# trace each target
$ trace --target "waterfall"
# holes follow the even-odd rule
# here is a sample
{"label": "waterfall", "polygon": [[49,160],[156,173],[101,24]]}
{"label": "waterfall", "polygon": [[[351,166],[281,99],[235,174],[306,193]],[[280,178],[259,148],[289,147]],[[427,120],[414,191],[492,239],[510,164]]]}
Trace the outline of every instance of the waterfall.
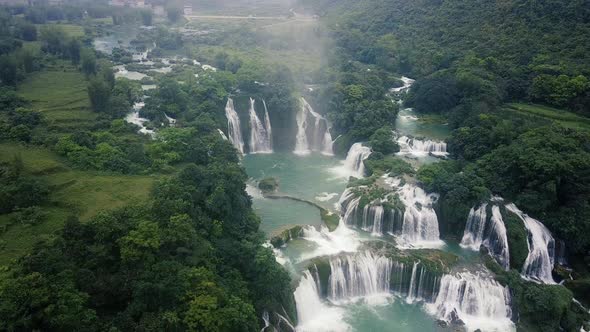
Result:
{"label": "waterfall", "polygon": [[401,87],[393,88],[390,89],[390,92],[395,93],[405,92],[406,91],[411,87],[415,80],[411,79],[407,77],[402,76],[400,80],[404,83],[403,84]]}
{"label": "waterfall", "polygon": [[221,129],[217,129],[218,132],[223,140],[228,140],[227,136],[225,134]]}
{"label": "waterfall", "polygon": [[139,132],[143,134],[147,134],[154,137],[155,131],[151,129],[148,129],[145,125],[146,122],[149,122],[149,119],[143,118],[139,115],[139,111],[145,106],[145,102],[137,102],[133,105],[133,109],[125,118],[125,122],[131,123],[140,127]]}
{"label": "waterfall", "polygon": [[268,113],[265,109],[265,122],[267,125],[266,127],[259,118],[256,112],[255,107],[255,100],[250,97],[250,106],[249,110],[250,124],[250,130],[249,153],[272,153],[272,140],[271,133],[270,122],[268,118]]}
{"label": "waterfall", "polygon": [[264,332],[269,326],[270,328],[270,320],[268,311],[265,310],[263,313],[262,318],[264,325],[260,332]]}
{"label": "waterfall", "polygon": [[306,270],[301,278],[300,282],[294,293],[299,323],[297,327],[297,332],[334,331],[345,331],[349,329],[348,325],[343,322],[343,311],[339,308],[330,306],[322,302],[320,295],[319,283],[317,275],[314,277],[310,271]]}
{"label": "waterfall", "polygon": [[433,204],[438,200],[438,194],[427,194],[420,188],[414,185],[409,184],[405,184],[397,192],[405,207],[402,229],[401,239],[406,245],[413,246],[427,246],[440,245],[438,222],[437,216],[433,208]]}
{"label": "waterfall", "polygon": [[329,130],[329,126],[327,120],[313,110],[313,109],[305,99],[301,97],[301,108],[296,117],[297,126],[296,143],[294,152],[297,154],[304,155],[314,151],[329,155],[333,155],[332,138]]}
{"label": "waterfall", "polygon": [[387,209],[383,206],[383,202],[379,200],[374,201],[366,205],[361,210],[359,207],[361,197],[356,197],[352,189],[348,187],[342,195],[338,204],[341,212],[342,222],[349,227],[358,228],[370,233],[374,236],[381,236],[385,233],[395,234],[401,227],[402,222],[401,220],[403,216],[402,212],[395,209]]}
{"label": "waterfall", "polygon": [[478,251],[482,245],[487,248],[492,257],[507,271],[509,268],[509,250],[508,246],[507,233],[502,217],[499,206],[494,204],[491,208],[492,216],[488,218],[487,213],[488,203],[483,203],[476,210],[474,206],[470,211],[467,221],[462,240],[460,245],[465,248]]}
{"label": "waterfall", "polygon": [[365,176],[365,171],[364,160],[368,158],[371,153],[371,149],[362,145],[362,143],[356,143],[351,146],[348,152],[347,157],[344,163],[344,168],[347,174],[359,178]]}
{"label": "waterfall", "polygon": [[555,250],[555,241],[551,233],[541,222],[526,215],[513,204],[507,204],[506,209],[518,216],[523,221],[528,233],[527,243],[529,252],[523,267],[522,272],[525,277],[541,281],[547,283],[555,283],[552,277],[552,272],[554,264]]}
{"label": "waterfall", "polygon": [[345,252],[356,252],[361,243],[356,232],[348,228],[341,222],[335,231],[330,232],[327,227],[321,226],[319,230],[312,226],[303,226],[303,234],[301,238],[313,244],[315,248],[311,251],[303,254],[299,257],[298,261],[302,261],[316,257],[334,255]]}
{"label": "waterfall", "polygon": [[486,225],[486,212],[487,204],[483,203],[477,210],[471,207],[468,217],[463,237],[461,242],[461,246],[469,248],[478,251],[483,241],[485,227]]}
{"label": "waterfall", "polygon": [[267,138],[270,143],[270,148],[272,151],[272,128],[270,118],[266,104],[265,100],[264,99],[262,100],[264,108],[265,124],[265,125],[267,136]]}
{"label": "waterfall", "polygon": [[510,263],[508,241],[506,228],[502,218],[502,215],[498,206],[492,206],[492,217],[490,218],[489,231],[483,243],[484,246],[487,247],[490,253],[505,270],[509,270]]}
{"label": "waterfall", "polygon": [[233,146],[237,149],[240,154],[244,154],[244,142],[242,136],[240,121],[238,114],[235,110],[233,100],[229,97],[225,109],[225,114],[228,121],[228,137]]}
{"label": "waterfall", "polygon": [[350,255],[333,257],[330,260],[331,273],[328,284],[328,297],[331,302],[338,303],[354,300],[360,297],[369,297],[379,295],[389,295],[390,280],[392,264],[391,260],[382,256],[375,255],[368,251],[354,255]]}
{"label": "waterfall", "polygon": [[175,126],[177,122],[177,120],[171,117],[169,117],[165,112],[164,115],[168,122],[171,127]]}
{"label": "waterfall", "polygon": [[512,313],[510,305],[511,300],[509,289],[501,285],[492,279],[470,273],[460,273],[456,275],[444,275],[441,280],[440,287],[434,303],[427,305],[430,312],[441,319],[451,323],[456,323],[461,319],[470,331],[478,329],[496,331],[507,331],[513,329],[513,324],[510,320]]}
{"label": "waterfall", "polygon": [[444,156],[448,155],[447,149],[447,145],[445,142],[430,140],[421,140],[413,138],[406,136],[400,136],[397,140],[400,147],[399,155],[405,155],[424,156],[430,154],[438,156]]}

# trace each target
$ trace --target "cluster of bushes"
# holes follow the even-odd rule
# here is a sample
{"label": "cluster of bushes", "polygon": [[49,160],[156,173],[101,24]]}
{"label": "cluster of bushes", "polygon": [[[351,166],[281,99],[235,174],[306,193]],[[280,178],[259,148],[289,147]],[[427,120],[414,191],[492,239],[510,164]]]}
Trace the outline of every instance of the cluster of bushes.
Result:
{"label": "cluster of bushes", "polygon": [[262,237],[258,232],[259,221],[251,209],[251,202],[245,191],[246,175],[236,162],[219,160],[203,166],[189,165],[177,175],[160,181],[154,189],[151,200],[146,204],[101,214],[84,224],[70,218],[55,240],[40,244],[12,268],[0,288],[3,300],[0,304],[0,328],[4,330],[35,329],[68,330],[150,330],[259,331],[259,318],[264,310],[277,312],[295,319],[295,309],[289,275],[275,260],[271,250],[262,246]]}
{"label": "cluster of bushes", "polygon": [[10,225],[16,223],[28,225],[32,225],[40,223],[45,218],[45,213],[39,206],[46,202],[49,194],[49,187],[45,182],[24,173],[22,161],[18,155],[10,162],[0,163],[0,214],[4,214],[11,213],[10,222],[2,225],[0,232],[6,231]]}

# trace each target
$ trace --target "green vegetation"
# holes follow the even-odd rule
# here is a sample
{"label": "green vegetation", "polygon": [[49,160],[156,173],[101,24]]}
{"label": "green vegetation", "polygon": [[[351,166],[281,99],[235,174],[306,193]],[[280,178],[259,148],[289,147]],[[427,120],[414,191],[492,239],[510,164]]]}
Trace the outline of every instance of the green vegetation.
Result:
{"label": "green vegetation", "polygon": [[385,156],[379,152],[373,152],[364,162],[366,167],[366,171],[368,175],[379,175],[383,174],[388,173],[392,176],[397,176],[407,174],[411,175],[415,173],[413,167],[406,161],[400,158],[391,155]]}
{"label": "green vegetation", "polygon": [[277,178],[273,177],[266,177],[268,178],[261,179],[258,184],[258,188],[264,193],[271,193],[277,191],[279,187],[279,183]]}
{"label": "green vegetation", "polygon": [[333,231],[338,227],[340,221],[340,217],[338,214],[328,210],[324,209],[320,209],[320,215],[322,220],[324,224],[328,229],[328,230],[332,232]]}
{"label": "green vegetation", "polygon": [[[589,10],[582,3],[558,1],[539,4],[531,1],[511,0],[500,3],[485,1],[351,1],[303,1],[300,6],[310,8],[330,22],[330,30],[338,49],[335,61],[343,65],[348,85],[339,93],[346,101],[361,96],[362,103],[372,99],[362,87],[354,84],[356,78],[350,74],[350,68],[363,69],[363,76],[380,75],[382,86],[393,73],[401,73],[418,79],[405,99],[405,104],[421,113],[435,113],[446,117],[453,132],[448,144],[451,155],[459,162],[446,162],[420,169],[418,176],[428,189],[441,193],[438,210],[443,235],[460,235],[464,227],[464,220],[471,206],[493,193],[515,202],[521,209],[545,223],[556,236],[566,242],[571,255],[587,255],[590,244],[590,217],[590,181],[585,170],[589,168],[588,132],[573,130],[586,127],[590,100],[590,59],[587,55],[590,45],[587,39]],[[356,116],[371,121],[361,125],[374,133],[376,124],[388,123],[388,117],[381,115],[378,120],[363,116],[362,112],[327,98],[331,105],[337,105],[339,114],[334,119],[336,132],[355,132],[357,122],[341,125],[339,118],[351,111],[351,119]],[[542,103],[565,109],[572,113],[561,112],[547,107],[525,106],[531,102]],[[565,22],[561,18],[571,16],[572,20]]]}
{"label": "green vegetation", "polygon": [[517,331],[551,331],[562,330],[572,332],[577,332],[581,326],[587,325],[587,322],[590,316],[580,305],[573,301],[572,292],[563,286],[557,285],[546,285],[524,280],[521,276],[518,271],[513,270],[509,271],[504,271],[494,260],[491,256],[485,256],[485,265],[496,274],[496,278],[501,284],[510,287],[514,306],[520,318],[517,324]]}
{"label": "green vegetation", "polygon": [[[262,312],[279,313],[296,324],[296,315],[289,275],[275,260],[271,250],[263,247],[264,237],[258,230],[259,220],[254,214],[245,187],[246,176],[239,164],[235,149],[221,138],[217,130],[223,123],[223,101],[239,85],[247,93],[263,98],[279,112],[289,113],[295,106],[289,70],[245,66],[241,74],[222,72],[202,76],[197,84],[190,70],[149,78],[159,87],[151,93],[145,113],[159,133],[155,138],[138,135],[136,126],[126,123],[123,118],[144,93],[138,83],[114,77],[111,61],[89,48],[92,34],[104,33],[102,24],[147,23],[153,18],[142,11],[84,4],[79,6],[10,8],[11,13],[1,10],[0,40],[10,46],[0,49],[0,245],[0,330],[151,330],[258,331]],[[184,46],[177,33],[163,27],[146,36],[149,44],[156,41],[160,50],[176,50]],[[179,121],[173,128],[167,120],[160,125],[163,112],[175,116]],[[247,85],[254,76],[272,84],[267,87]],[[120,60],[131,54],[115,51]],[[91,17],[83,21],[84,10]],[[18,10],[24,17],[14,15]]]}
{"label": "green vegetation", "polygon": [[271,237],[270,242],[275,248],[279,248],[288,242],[294,239],[299,238],[302,234],[302,226],[297,225],[287,229],[281,232],[277,235],[275,235]]}
{"label": "green vegetation", "polygon": [[566,128],[590,130],[590,118],[584,117],[568,111],[554,108],[542,105],[534,104],[512,103],[507,104],[509,110],[550,120],[555,121]]}
{"label": "green vegetation", "polygon": [[0,238],[4,242],[4,247],[0,256],[0,266],[4,266],[29,251],[39,239],[51,237],[53,232],[61,228],[69,216],[77,216],[82,221],[87,221],[101,211],[118,208],[132,203],[144,201],[148,196],[153,183],[153,178],[144,176],[129,176],[102,174],[73,170],[67,165],[55,154],[44,148],[27,147],[19,144],[5,143],[0,145],[0,163],[11,163],[15,156],[21,159],[23,168],[22,173],[35,181],[41,181],[48,186],[49,192],[46,201],[41,204],[46,214],[42,222],[33,225],[29,225],[11,222],[12,214],[5,214],[0,216],[2,231]]}
{"label": "green vegetation", "polygon": [[507,233],[507,237],[510,257],[510,268],[520,271],[524,265],[526,259],[528,255],[528,234],[523,222],[520,218],[513,213],[504,209],[503,218]]}

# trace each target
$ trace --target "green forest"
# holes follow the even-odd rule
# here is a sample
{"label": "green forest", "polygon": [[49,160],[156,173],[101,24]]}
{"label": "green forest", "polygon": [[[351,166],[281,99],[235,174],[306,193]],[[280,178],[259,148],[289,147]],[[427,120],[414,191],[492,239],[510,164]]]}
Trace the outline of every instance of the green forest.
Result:
{"label": "green forest", "polygon": [[[103,2],[35,2],[0,6],[0,331],[315,331],[301,305],[302,284],[315,273],[318,301],[333,311],[349,310],[350,302],[335,300],[350,287],[351,299],[365,298],[362,278],[373,273],[333,260],[368,250],[408,264],[416,257],[410,279],[409,304],[413,305],[412,288],[418,264],[424,264],[420,279],[435,265],[434,285],[461,267],[451,257],[475,261],[491,280],[510,295],[508,320],[515,331],[587,331],[590,324],[590,183],[590,7],[585,0],[495,0],[308,0],[267,2],[255,1],[146,2],[146,6],[117,7]],[[382,208],[401,211],[408,205],[400,190],[391,198],[383,188],[395,175],[400,187],[410,183],[426,193],[436,193],[437,239],[459,246],[474,208],[485,202],[489,216],[497,196],[519,207],[526,216],[540,221],[553,236],[550,276],[555,284],[526,279],[522,268],[533,250],[525,219],[501,207],[511,262],[504,269],[487,249],[468,255],[456,249],[393,248],[344,237],[345,247],[302,259],[312,245],[293,242],[315,237],[301,222],[284,222],[277,230],[267,231],[269,203],[252,193],[252,186],[263,189],[261,196],[272,194],[317,208],[334,237],[341,236],[348,217],[342,209],[346,191],[359,195],[360,210],[379,200]],[[272,170],[294,162],[283,155],[296,153],[304,141],[314,158],[330,158],[331,165],[347,164],[354,147],[369,150],[366,156],[353,162],[361,173],[347,174],[344,185],[314,191],[316,199],[292,195],[289,181],[300,182],[296,194],[307,195],[304,178],[281,177]],[[446,155],[431,161],[399,157],[405,152],[396,127],[407,108],[424,125],[444,126]],[[434,324],[443,331],[497,331],[483,327],[473,330],[459,309],[440,319],[424,318],[411,306],[403,314],[429,326],[411,325],[406,331],[429,331]],[[400,325],[371,325],[360,304],[342,320],[353,327],[325,324],[318,331],[394,331]],[[273,218],[311,217],[278,204],[284,212]],[[273,154],[252,150],[264,134]],[[338,285],[334,272],[345,265],[348,276]],[[251,153],[241,154],[234,140],[238,134]],[[391,232],[374,241],[396,243],[399,239]],[[320,247],[335,238],[325,233],[313,244]],[[236,114],[240,133],[232,132],[231,110]],[[404,87],[406,76],[415,80],[407,92],[395,93]],[[330,153],[311,145],[328,140]],[[322,169],[313,158],[307,172]],[[307,100],[314,108],[307,114],[301,100]],[[269,167],[258,166],[251,159],[269,162]],[[410,139],[427,141],[419,133]],[[421,201],[416,211],[425,211]]]}

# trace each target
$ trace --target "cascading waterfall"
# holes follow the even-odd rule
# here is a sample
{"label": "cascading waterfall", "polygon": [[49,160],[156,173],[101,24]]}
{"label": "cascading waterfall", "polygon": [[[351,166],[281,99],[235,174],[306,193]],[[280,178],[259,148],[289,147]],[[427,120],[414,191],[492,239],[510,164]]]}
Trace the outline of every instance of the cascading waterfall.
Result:
{"label": "cascading waterfall", "polygon": [[313,110],[312,106],[303,98],[301,98],[301,108],[296,117],[297,127],[295,153],[303,155],[308,154],[313,151],[321,152],[322,154],[333,155],[333,141],[329,130],[329,126],[327,120]]}
{"label": "cascading waterfall", "polygon": [[250,124],[250,134],[249,149],[250,153],[272,153],[272,142],[270,122],[268,114],[265,107],[265,124],[260,120],[256,112],[255,107],[255,100],[250,97],[250,106],[249,110]]}
{"label": "cascading waterfall", "polygon": [[[374,201],[366,205],[360,210],[359,205],[361,197],[356,197],[353,188],[347,188],[341,196],[337,205],[341,213],[342,222],[349,227],[358,228],[370,233],[374,236],[381,236],[385,233],[393,234],[401,229],[403,213],[396,209],[389,209],[384,207],[383,203],[379,200]],[[361,186],[356,188],[365,188]]]}
{"label": "cascading waterfall", "polygon": [[442,244],[439,237],[438,219],[432,205],[438,200],[438,194],[428,194],[418,187],[407,183],[400,188],[397,193],[405,206],[401,237],[402,242],[409,246],[437,246]]}
{"label": "cascading waterfall", "polygon": [[265,126],[268,139],[269,143],[270,141],[270,147],[272,151],[272,128],[267,106],[265,101],[263,98],[262,102],[264,107],[265,114],[264,112],[265,120]]}
{"label": "cascading waterfall", "polygon": [[554,265],[555,251],[555,241],[550,231],[539,221],[528,216],[511,203],[506,205],[506,209],[518,216],[523,222],[528,233],[527,243],[529,252],[522,269],[523,275],[528,278],[541,281],[545,283],[555,283],[551,274]]}
{"label": "cascading waterfall", "polygon": [[136,102],[133,106],[133,111],[127,114],[125,121],[136,125],[140,127],[139,132],[143,134],[147,134],[153,137],[155,136],[155,131],[151,129],[146,128],[145,123],[150,121],[148,119],[142,118],[139,114],[140,110],[145,106],[145,102]]}
{"label": "cascading waterfall", "polygon": [[484,203],[477,208],[473,207],[470,211],[461,243],[462,247],[478,251],[482,245],[487,248],[489,252],[505,270],[509,270],[509,252],[507,236],[507,232],[503,220],[499,206],[494,204],[491,208],[492,215],[489,219],[487,215],[488,204]]}
{"label": "cascading waterfall", "polygon": [[461,242],[461,246],[470,248],[478,251],[484,239],[484,234],[486,223],[486,212],[487,204],[485,203],[476,209],[472,208],[469,213],[463,237]]}
{"label": "cascading waterfall", "polygon": [[421,140],[413,138],[406,136],[400,136],[397,140],[400,147],[399,155],[407,155],[422,156],[430,154],[437,156],[444,156],[448,155],[447,148],[447,144],[441,141],[427,140]]}
{"label": "cascading waterfall", "polygon": [[398,93],[407,91],[413,84],[415,80],[411,79],[407,77],[402,76],[401,79],[401,80],[403,83],[403,85],[399,87],[393,88],[390,89],[390,92],[394,93]]}
{"label": "cascading waterfall", "polygon": [[392,264],[391,260],[382,256],[375,255],[368,251],[354,255],[331,257],[330,262],[331,274],[329,279],[328,290],[327,294],[330,301],[336,303],[345,302],[359,298],[378,295],[388,295],[389,293]]}
{"label": "cascading waterfall", "polygon": [[443,320],[452,323],[456,323],[461,319],[470,331],[477,329],[489,331],[507,331],[513,329],[513,324],[510,319],[512,315],[510,291],[492,279],[470,273],[460,273],[456,275],[445,275],[441,278],[439,290],[435,302],[426,306],[431,313]]}
{"label": "cascading waterfall", "polygon": [[434,298],[437,292],[439,286],[440,278],[436,275],[429,272],[424,267],[419,261],[415,261],[412,265],[401,262],[394,262],[391,275],[391,290],[400,296],[405,298],[408,302],[422,301],[431,302]]}
{"label": "cascading waterfall", "polygon": [[240,121],[238,114],[235,110],[233,100],[229,97],[225,109],[225,114],[228,121],[228,137],[233,146],[237,149],[240,154],[244,154],[244,142],[242,136]]}
{"label": "cascading waterfall", "polygon": [[371,153],[371,149],[368,147],[362,145],[362,143],[356,143],[351,146],[348,152],[347,157],[344,163],[344,168],[348,176],[362,177],[365,175],[365,171],[364,160],[368,158]]}
{"label": "cascading waterfall", "polygon": [[322,302],[321,298],[319,285],[316,280],[320,279],[316,276],[314,277],[310,271],[306,270],[301,278],[300,282],[294,293],[299,323],[297,327],[297,332],[336,331],[347,331],[348,325],[342,321],[343,313],[340,308],[332,307]]}

